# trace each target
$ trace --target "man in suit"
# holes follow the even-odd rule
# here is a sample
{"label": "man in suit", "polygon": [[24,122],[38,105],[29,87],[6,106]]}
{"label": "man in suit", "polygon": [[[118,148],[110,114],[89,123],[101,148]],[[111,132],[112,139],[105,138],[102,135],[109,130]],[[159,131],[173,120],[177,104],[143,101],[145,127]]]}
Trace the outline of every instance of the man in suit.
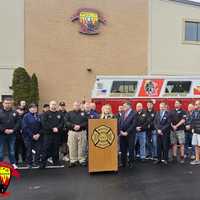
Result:
{"label": "man in suit", "polygon": [[157,134],[157,138],[158,156],[158,160],[154,162],[156,163],[154,164],[158,164],[162,162],[163,159],[163,163],[167,165],[168,163],[168,154],[169,146],[170,128],[170,119],[169,114],[166,108],[166,103],[162,102],[160,104],[160,111],[156,113],[155,119],[154,120],[154,124]]}
{"label": "man in suit", "polygon": [[131,103],[129,102],[127,102],[123,104],[124,111],[119,120],[119,133],[120,141],[121,159],[121,166],[124,167],[126,166],[127,162],[127,150],[129,153],[129,161],[128,163],[130,168],[134,167],[133,166],[134,156],[134,146],[135,134],[133,129],[133,125],[135,114],[131,107]]}
{"label": "man in suit", "polygon": [[118,112],[115,116],[119,121],[124,111],[124,109],[122,105],[121,104],[118,108]]}

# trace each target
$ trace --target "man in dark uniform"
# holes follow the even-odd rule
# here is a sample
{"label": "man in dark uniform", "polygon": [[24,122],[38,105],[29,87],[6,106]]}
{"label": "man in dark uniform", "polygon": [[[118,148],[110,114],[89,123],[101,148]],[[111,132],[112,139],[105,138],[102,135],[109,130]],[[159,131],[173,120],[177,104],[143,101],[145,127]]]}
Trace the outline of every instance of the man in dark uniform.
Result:
{"label": "man in dark uniform", "polygon": [[185,111],[181,109],[182,104],[180,100],[176,100],[175,103],[175,108],[174,110],[170,112],[171,128],[171,132],[170,137],[172,146],[173,154],[173,161],[177,162],[177,143],[181,144],[180,145],[180,163],[184,163],[184,153],[185,135],[185,129],[186,113]]}
{"label": "man in dark uniform", "polygon": [[132,107],[131,103],[129,102],[127,102],[123,104],[124,113],[121,116],[118,123],[119,123],[119,136],[120,142],[121,160],[121,166],[124,167],[126,166],[127,162],[127,150],[129,153],[129,167],[131,168],[133,167],[134,157],[134,152],[135,132],[133,129],[133,125],[135,114],[131,107]]}
{"label": "man in dark uniform", "polygon": [[145,111],[143,110],[143,106],[140,102],[136,104],[136,114],[134,122],[134,129],[136,133],[135,141],[135,145],[136,144],[138,140],[139,142],[140,149],[139,147],[140,154],[140,158],[143,162],[146,157],[146,133],[148,124],[147,115]]}
{"label": "man in dark uniform", "polygon": [[72,167],[76,166],[78,162],[82,166],[86,166],[86,159],[87,137],[87,133],[88,119],[87,114],[83,111],[81,110],[81,106],[79,102],[74,102],[73,106],[73,110],[69,112],[65,120],[65,124],[69,131],[68,134],[68,141],[70,160],[70,167]]}
{"label": "man in dark uniform", "polygon": [[[36,104],[33,103],[29,105],[29,112],[24,115],[22,123],[22,133],[24,141],[26,148],[26,160],[29,168],[35,167],[39,165],[40,163],[40,159],[41,149],[42,143],[40,135],[42,134],[40,133],[41,127],[41,123],[40,118],[38,114],[38,108]],[[36,151],[35,152],[35,160],[33,160],[33,154],[32,150]]]}
{"label": "man in dark uniform", "polygon": [[58,110],[57,112],[57,105],[56,101],[51,101],[49,105],[50,105],[50,110],[43,114],[41,122],[42,124],[42,131],[44,135],[43,140],[42,160],[42,162],[40,168],[45,168],[48,157],[52,156],[53,164],[56,165],[60,165],[59,160],[59,153],[60,137],[60,133],[63,129],[64,122],[63,115],[62,116]]}
{"label": "man in dark uniform", "polygon": [[[68,130],[66,126],[63,126],[63,130],[61,132],[60,137],[61,135],[60,146],[60,153],[64,155],[63,156],[62,160],[66,161],[67,162],[69,161],[68,154],[68,147],[67,143],[68,137]],[[68,113],[66,109],[66,103],[63,101],[62,100],[59,104],[59,106],[58,110],[61,114],[62,116],[63,114],[63,119],[65,119]]]}
{"label": "man in dark uniform", "polygon": [[157,136],[156,131],[154,125],[154,120],[156,112],[154,110],[153,106],[154,106],[152,101],[151,100],[147,102],[147,109],[146,111],[148,123],[147,130],[147,158],[153,158],[154,160],[157,159]]}
{"label": "man in dark uniform", "polygon": [[13,103],[12,99],[7,98],[3,100],[3,108],[4,109],[0,110],[0,162],[2,162],[4,158],[4,144],[7,144],[8,148],[9,159],[14,168],[17,168],[15,157],[15,149],[16,131],[17,131],[19,127],[19,123],[18,114],[17,112],[13,110]]}
{"label": "man in dark uniform", "polygon": [[166,108],[166,103],[162,102],[160,104],[160,111],[156,113],[156,115],[154,121],[154,125],[156,130],[157,136],[158,157],[158,159],[156,162],[155,160],[155,164],[158,164],[162,162],[162,159],[164,164],[168,164],[168,154],[169,146],[170,128],[170,121],[169,114]]}
{"label": "man in dark uniform", "polygon": [[18,114],[19,123],[19,127],[16,133],[15,151],[16,164],[18,165],[19,161],[19,156],[21,153],[22,163],[23,164],[27,163],[26,162],[26,148],[24,142],[24,140],[22,136],[22,120],[25,113],[25,110],[23,108],[19,107],[16,110],[16,111]]}

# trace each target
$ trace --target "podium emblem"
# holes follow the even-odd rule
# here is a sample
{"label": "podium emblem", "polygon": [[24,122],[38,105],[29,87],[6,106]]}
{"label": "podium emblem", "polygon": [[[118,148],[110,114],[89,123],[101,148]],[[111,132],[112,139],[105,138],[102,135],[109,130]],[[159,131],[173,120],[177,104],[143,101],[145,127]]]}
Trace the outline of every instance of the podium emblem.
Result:
{"label": "podium emblem", "polygon": [[94,129],[92,136],[92,141],[95,146],[99,148],[104,149],[112,145],[112,144],[114,140],[115,136],[111,128],[107,126],[103,125],[100,126]]}

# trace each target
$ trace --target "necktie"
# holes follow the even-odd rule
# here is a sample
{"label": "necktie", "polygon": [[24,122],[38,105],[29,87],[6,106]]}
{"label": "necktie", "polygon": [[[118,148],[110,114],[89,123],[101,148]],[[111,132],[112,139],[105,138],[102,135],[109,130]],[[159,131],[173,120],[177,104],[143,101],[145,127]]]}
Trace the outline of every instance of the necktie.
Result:
{"label": "necktie", "polygon": [[164,111],[161,111],[160,115],[160,119],[161,121],[164,115]]}

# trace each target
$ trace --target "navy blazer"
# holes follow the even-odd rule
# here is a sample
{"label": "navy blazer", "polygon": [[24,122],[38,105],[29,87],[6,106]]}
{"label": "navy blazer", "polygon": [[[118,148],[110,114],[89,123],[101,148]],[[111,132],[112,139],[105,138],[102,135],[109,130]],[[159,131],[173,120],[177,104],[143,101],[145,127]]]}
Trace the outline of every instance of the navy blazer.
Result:
{"label": "navy blazer", "polygon": [[163,133],[164,134],[169,134],[170,130],[170,118],[168,110],[167,112],[166,110],[161,120],[160,112],[157,112],[154,120],[154,125],[156,130],[160,129]]}
{"label": "navy blazer", "polygon": [[129,114],[126,118],[126,119],[124,118],[125,114],[125,113],[122,114],[119,120],[119,126],[118,124],[119,129],[119,133],[120,131],[127,132],[129,134],[133,134],[134,130],[133,131],[133,126],[135,115],[136,114],[132,109]]}
{"label": "navy blazer", "polygon": [[25,114],[22,121],[22,132],[23,136],[28,138],[31,139],[32,139],[33,135],[36,134],[40,133],[41,128],[41,124],[40,119],[38,114],[34,114],[30,112],[29,112]]}

